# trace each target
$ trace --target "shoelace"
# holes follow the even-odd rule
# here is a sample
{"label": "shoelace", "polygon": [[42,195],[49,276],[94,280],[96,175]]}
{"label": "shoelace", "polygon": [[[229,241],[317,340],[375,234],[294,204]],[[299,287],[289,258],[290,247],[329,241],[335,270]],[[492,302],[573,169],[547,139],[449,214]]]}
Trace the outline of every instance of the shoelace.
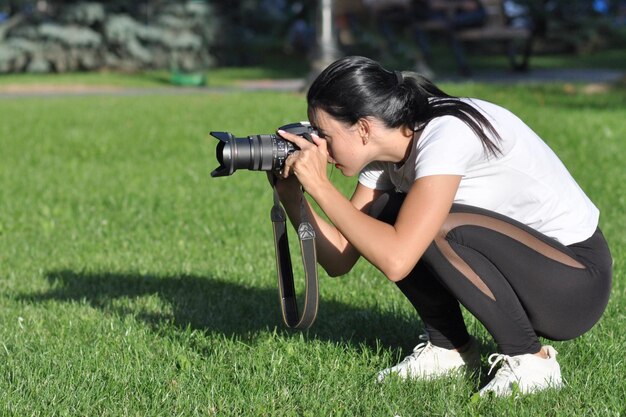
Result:
{"label": "shoelace", "polygon": [[405,359],[401,362],[405,362],[417,359],[429,346],[432,346],[429,341],[428,335],[424,334],[422,334],[418,336],[419,340],[425,341],[421,343],[420,343],[413,349],[413,353],[410,355],[404,358]]}
{"label": "shoelace", "polygon": [[501,362],[504,362],[498,373],[501,373],[502,375],[507,377],[512,374],[517,377],[514,371],[512,364],[512,359],[509,355],[495,353],[488,356],[488,361],[491,366],[489,370],[488,375],[490,375],[493,369]]}
{"label": "shoelace", "polygon": [[425,343],[421,343],[414,347],[412,355],[406,356],[402,362],[405,362],[415,360],[426,350],[429,344],[428,342]]}

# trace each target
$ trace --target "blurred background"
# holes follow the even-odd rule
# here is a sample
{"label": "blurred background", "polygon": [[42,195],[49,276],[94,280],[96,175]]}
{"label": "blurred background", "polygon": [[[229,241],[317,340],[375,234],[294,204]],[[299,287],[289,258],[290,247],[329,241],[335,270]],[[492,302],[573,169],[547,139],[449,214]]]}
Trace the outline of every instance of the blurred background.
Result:
{"label": "blurred background", "polygon": [[626,0],[433,0],[333,0],[301,1],[291,0],[123,1],[117,0],[98,2],[37,0],[0,0],[0,74],[113,71],[129,73],[158,70],[170,73],[169,82],[203,86],[211,69],[231,67],[263,67],[282,78],[307,78],[341,55],[352,54],[366,55],[394,68],[413,69],[433,78],[450,76],[469,77],[487,70],[522,73],[547,67],[598,67],[616,70],[626,68]]}

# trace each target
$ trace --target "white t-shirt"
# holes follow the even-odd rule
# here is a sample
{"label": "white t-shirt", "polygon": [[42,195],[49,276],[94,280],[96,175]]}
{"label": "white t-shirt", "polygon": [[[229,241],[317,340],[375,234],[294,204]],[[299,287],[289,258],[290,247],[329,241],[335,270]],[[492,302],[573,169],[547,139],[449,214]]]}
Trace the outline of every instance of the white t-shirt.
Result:
{"label": "white t-shirt", "polygon": [[462,99],[481,111],[497,130],[501,138],[499,144],[502,154],[495,157],[485,150],[480,139],[462,120],[452,116],[444,116],[433,119],[427,124],[418,140],[414,142],[408,158],[401,167],[389,162],[373,162],[363,169],[359,176],[359,182],[368,188],[408,192],[414,181],[419,178],[434,175],[461,175],[462,177],[454,202],[491,210],[514,219],[566,245],[584,241],[593,234],[598,224],[599,211],[578,185],[556,155],[530,128],[511,112],[497,105],[477,99]]}

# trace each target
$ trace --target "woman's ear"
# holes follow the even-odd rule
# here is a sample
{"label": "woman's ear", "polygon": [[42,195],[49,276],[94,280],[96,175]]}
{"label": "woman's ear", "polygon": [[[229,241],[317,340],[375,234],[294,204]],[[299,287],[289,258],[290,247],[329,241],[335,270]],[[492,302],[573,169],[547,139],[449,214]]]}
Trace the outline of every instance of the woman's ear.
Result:
{"label": "woman's ear", "polygon": [[371,133],[371,126],[372,128],[370,121],[365,118],[362,118],[358,120],[357,125],[359,136],[360,136],[362,140],[364,145],[369,141]]}

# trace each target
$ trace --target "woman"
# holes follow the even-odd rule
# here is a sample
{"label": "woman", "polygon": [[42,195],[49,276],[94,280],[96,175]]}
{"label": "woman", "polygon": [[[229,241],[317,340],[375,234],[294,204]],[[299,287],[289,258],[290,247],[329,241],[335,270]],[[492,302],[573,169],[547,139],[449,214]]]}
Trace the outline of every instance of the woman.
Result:
{"label": "woman", "polygon": [[[379,382],[394,373],[402,378],[434,378],[480,364],[477,342],[470,336],[464,324],[459,303],[483,323],[496,342],[501,353],[489,356],[491,366],[501,365],[494,377],[480,392],[510,395],[515,388],[524,394],[563,384],[554,348],[540,345],[539,336],[557,341],[575,338],[589,330],[599,319],[607,304],[611,285],[612,261],[608,246],[598,226],[599,211],[579,187],[556,156],[534,132],[508,110],[486,101],[451,97],[421,76],[386,70],[376,62],[362,57],[345,57],[332,64],[313,82],[307,95],[309,119],[319,134],[311,142],[279,130],[279,134],[302,148],[288,158],[276,187],[293,223],[299,223],[303,188],[318,204],[332,223],[326,222],[307,205],[308,214],[317,232],[318,260],[331,276],[346,274],[362,255],[394,282],[414,306],[422,320],[428,337],[402,363],[378,373]],[[325,163],[332,163],[347,176],[359,175],[359,182],[349,201],[328,181]]]}

